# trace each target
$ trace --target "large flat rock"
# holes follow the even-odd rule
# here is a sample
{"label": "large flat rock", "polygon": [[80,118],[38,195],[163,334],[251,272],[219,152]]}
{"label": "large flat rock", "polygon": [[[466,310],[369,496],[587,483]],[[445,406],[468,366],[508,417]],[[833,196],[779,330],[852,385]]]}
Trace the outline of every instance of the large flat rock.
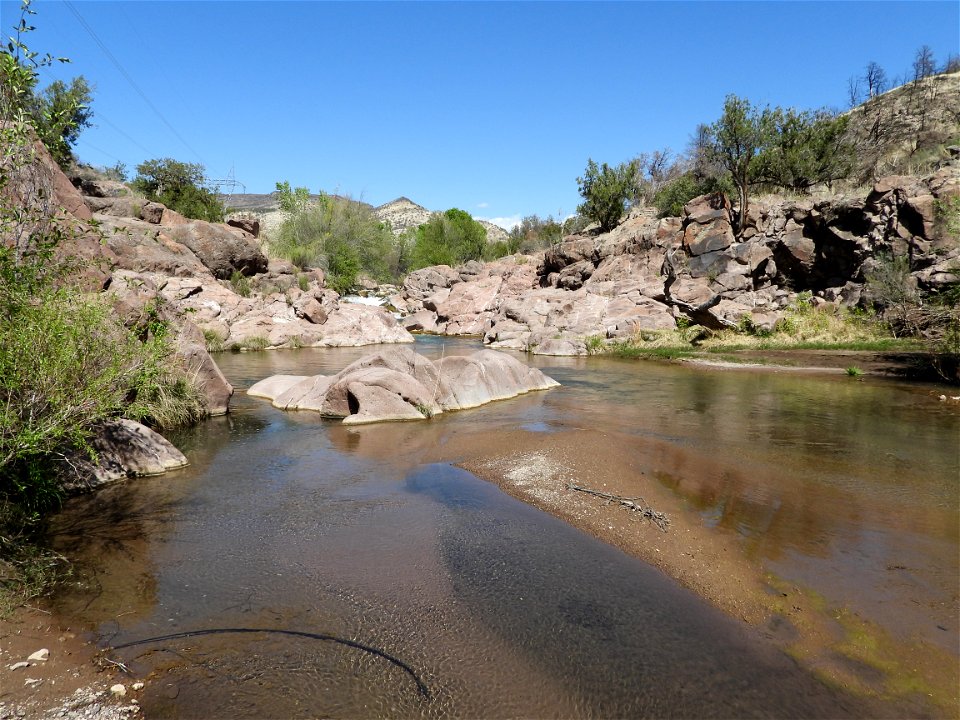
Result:
{"label": "large flat rock", "polygon": [[535,368],[529,367],[511,355],[485,349],[468,356],[452,356],[433,362],[407,348],[391,348],[365,356],[332,376],[272,376],[257,383],[248,390],[248,394],[270,400],[277,408],[315,411],[326,417],[341,418],[345,424],[354,424],[406,420],[423,420],[445,411],[471,408],[537,390],[544,390],[560,385]]}

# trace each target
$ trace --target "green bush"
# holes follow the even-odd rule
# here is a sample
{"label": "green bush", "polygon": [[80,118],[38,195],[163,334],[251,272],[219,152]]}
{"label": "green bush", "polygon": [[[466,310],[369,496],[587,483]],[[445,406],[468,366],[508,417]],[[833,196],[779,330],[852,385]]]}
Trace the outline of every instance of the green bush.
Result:
{"label": "green bush", "polygon": [[225,214],[225,208],[213,189],[207,187],[203,165],[177,161],[171,158],[164,158],[145,161],[137,166],[137,174],[132,182],[132,186],[151,200],[161,203],[186,217],[211,222],[223,222]]}
{"label": "green bush", "polygon": [[412,251],[411,270],[434,265],[446,265],[455,266],[469,261],[482,259],[487,248],[486,229],[463,210],[453,208],[441,213],[434,214],[428,222],[417,227],[415,242]]}
{"label": "green bush", "polygon": [[678,217],[682,215],[684,206],[692,199],[708,193],[721,192],[727,195],[733,194],[735,190],[727,174],[716,177],[709,177],[697,178],[691,171],[665,183],[654,195],[653,203],[661,217]]}
{"label": "green bush", "polygon": [[[24,22],[18,33],[16,51],[33,62],[11,66],[8,55],[0,59],[4,72],[0,101],[0,229],[0,515],[30,523],[60,500],[60,480],[52,465],[72,451],[89,451],[92,436],[103,421],[120,415],[166,427],[204,414],[203,403],[192,382],[174,361],[165,327],[154,307],[137,327],[126,328],[102,296],[86,295],[71,286],[71,274],[80,261],[57,254],[58,247],[90,229],[62,215],[51,201],[54,194],[33,150],[37,129],[31,116],[23,111],[22,98],[35,84],[38,64],[22,42],[22,33],[30,30]],[[0,549],[20,531],[0,526]]]}
{"label": "green bush", "polygon": [[341,294],[348,292],[356,286],[359,274],[364,273],[381,282],[393,279],[390,265],[395,243],[393,233],[388,225],[378,220],[369,206],[358,201],[321,193],[315,201],[311,200],[306,188],[292,188],[287,181],[276,185],[276,192],[281,207],[287,215],[270,247],[272,254],[289,260],[300,268],[321,267],[327,272],[327,284]]}
{"label": "green bush", "polygon": [[518,225],[512,229],[510,233],[511,243],[516,247],[516,251],[527,254],[546,249],[559,243],[565,234],[569,234],[571,230],[564,227],[564,224],[550,216],[543,219],[536,215],[524,216]]}
{"label": "green bush", "polygon": [[193,421],[204,415],[203,400],[193,385],[172,361],[170,348],[164,335],[151,335],[144,343],[118,320],[112,308],[100,297],[83,295],[69,287],[46,287],[4,304],[4,321],[0,326],[0,477],[3,493],[30,509],[41,511],[57,496],[50,464],[71,449],[89,450],[88,441],[102,421],[121,415],[167,428]]}
{"label": "green bush", "polygon": [[612,168],[605,163],[599,166],[592,159],[588,159],[588,164],[583,177],[577,179],[580,195],[584,198],[584,202],[578,206],[578,213],[598,223],[602,232],[607,232],[615,228],[625,210],[628,201],[632,196],[637,185],[638,171],[637,164],[632,162],[624,163]]}

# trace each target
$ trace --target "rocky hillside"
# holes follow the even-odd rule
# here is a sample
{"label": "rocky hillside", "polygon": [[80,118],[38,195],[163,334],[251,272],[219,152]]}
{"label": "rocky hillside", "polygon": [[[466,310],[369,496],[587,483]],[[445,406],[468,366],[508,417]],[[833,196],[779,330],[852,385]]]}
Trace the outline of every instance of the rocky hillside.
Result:
{"label": "rocky hillside", "polygon": [[[259,220],[263,233],[268,237],[278,229],[283,220],[283,214],[277,204],[275,196],[271,194],[239,194],[221,197],[230,211],[229,218],[254,217]],[[390,222],[395,234],[400,234],[429,220],[433,212],[405,197],[401,197],[373,209],[375,215],[381,222]],[[507,241],[509,235],[504,229],[485,220],[479,220],[487,231],[487,242]],[[312,199],[319,199],[315,194]]]}
{"label": "rocky hillside", "polygon": [[58,187],[58,201],[79,219],[96,221],[102,242],[75,245],[69,250],[96,262],[100,269],[94,280],[115,299],[120,313],[129,314],[145,312],[144,308],[161,307],[191,328],[191,336],[215,347],[244,349],[345,346],[412,341],[412,337],[398,325],[392,315],[376,307],[342,303],[338,294],[326,288],[322,271],[300,273],[286,261],[268,261],[246,223],[237,220],[224,224],[190,220],[158,203],[138,199],[124,184],[110,181],[77,179],[76,188],[64,177]]}
{"label": "rocky hillside", "polygon": [[827,309],[856,306],[862,299],[867,274],[887,255],[910,258],[913,279],[922,289],[939,290],[960,282],[960,240],[943,219],[942,209],[960,202],[960,164],[956,160],[923,178],[895,176],[880,179],[864,197],[850,201],[779,200],[751,205],[748,228],[738,239],[733,232],[731,204],[722,195],[704,196],[688,203],[681,218],[657,218],[638,212],[608,234],[568,236],[560,245],[537,256],[511,256],[486,265],[474,262],[458,268],[437,266],[410,273],[393,304],[408,314],[402,321],[407,329],[454,335],[478,334],[492,347],[517,349],[547,355],[585,355],[590,339],[629,339],[637,334],[677,328],[679,319],[711,328],[745,327],[771,331],[801,291],[811,292],[813,304]]}
{"label": "rocky hillside", "polygon": [[929,77],[917,83],[907,83],[869,100],[850,111],[849,137],[858,149],[858,159],[863,177],[868,179],[891,174],[914,174],[949,158],[947,147],[960,144],[960,72]]}

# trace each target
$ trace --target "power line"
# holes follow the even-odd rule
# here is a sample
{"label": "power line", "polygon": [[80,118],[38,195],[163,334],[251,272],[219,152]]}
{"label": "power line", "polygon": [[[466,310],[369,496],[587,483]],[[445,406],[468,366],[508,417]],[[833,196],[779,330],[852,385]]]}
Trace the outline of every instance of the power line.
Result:
{"label": "power line", "polygon": [[163,115],[136,83],[130,75],[88,24],[70,0],[64,0],[64,4],[71,12],[105,55],[159,119],[163,122],[179,141],[188,149],[205,165],[201,156],[180,134]]}
{"label": "power line", "polygon": [[123,162],[121,159],[108,152],[103,150],[83,139],[78,139],[78,143],[86,146],[93,150],[113,159],[119,163]]}

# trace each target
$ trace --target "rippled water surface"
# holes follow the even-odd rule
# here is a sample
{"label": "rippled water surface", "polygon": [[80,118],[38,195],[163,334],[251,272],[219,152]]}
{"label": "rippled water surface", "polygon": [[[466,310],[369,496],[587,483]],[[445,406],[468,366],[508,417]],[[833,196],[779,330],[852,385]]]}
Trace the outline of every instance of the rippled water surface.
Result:
{"label": "rippled water surface", "polygon": [[[187,470],[117,486],[71,503],[57,522],[60,542],[81,547],[92,577],[91,590],[63,596],[59,608],[113,645],[203,629],[265,629],[306,633],[222,633],[152,642],[115,651],[140,674],[153,673],[142,702],[148,717],[484,716],[817,717],[862,716],[876,711],[817,682],[743,623],[730,619],[650,567],[519,501],[447,462],[422,463],[418,448],[438,449],[455,433],[491,427],[505,433],[548,433],[558,428],[611,426],[630,437],[663,439],[668,450],[641,469],[688,500],[718,532],[736,533],[749,553],[774,572],[956,653],[957,624],[941,631],[923,608],[957,601],[958,413],[931,400],[929,387],[876,381],[712,371],[658,364],[591,359],[526,358],[563,383],[562,388],[420,422],[347,429],[308,413],[284,413],[238,390],[231,413],[174,437],[192,462]],[[274,373],[333,373],[370,348],[219,355],[220,366],[239,389]],[[419,339],[418,350],[434,356],[475,350],[475,342]]]}

